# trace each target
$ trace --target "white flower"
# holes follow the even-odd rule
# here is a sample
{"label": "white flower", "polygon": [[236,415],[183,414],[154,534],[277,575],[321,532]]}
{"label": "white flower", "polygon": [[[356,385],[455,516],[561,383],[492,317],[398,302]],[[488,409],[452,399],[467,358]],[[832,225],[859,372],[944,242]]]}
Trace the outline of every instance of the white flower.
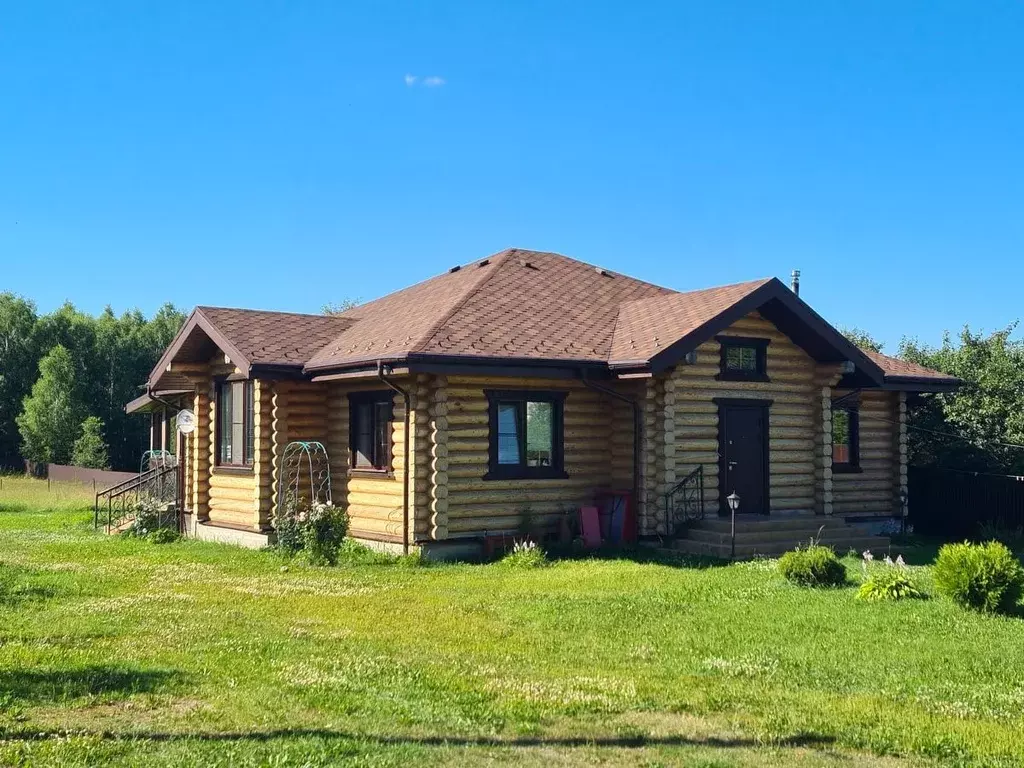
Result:
{"label": "white flower", "polygon": [[862,554],[863,558],[865,562],[870,562],[874,560],[874,558],[870,550],[865,550]]}
{"label": "white flower", "polygon": [[884,559],[884,563],[888,566],[892,566],[895,564],[894,563],[889,555],[886,555]]}
{"label": "white flower", "polygon": [[896,562],[896,565],[901,568],[906,568],[907,566],[902,556],[903,555],[898,555]]}

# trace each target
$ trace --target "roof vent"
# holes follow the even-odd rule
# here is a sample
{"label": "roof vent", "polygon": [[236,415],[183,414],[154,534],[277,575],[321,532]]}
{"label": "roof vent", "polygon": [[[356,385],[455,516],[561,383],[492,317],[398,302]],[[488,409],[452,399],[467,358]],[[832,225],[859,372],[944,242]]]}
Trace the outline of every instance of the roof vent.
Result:
{"label": "roof vent", "polygon": [[455,273],[461,269],[461,265],[456,265],[448,270],[450,274],[451,273]]}
{"label": "roof vent", "polygon": [[612,276],[610,272],[600,267],[595,267],[595,270],[599,275],[608,277]]}
{"label": "roof vent", "polygon": [[491,261],[489,259],[485,259],[478,263],[478,267],[483,267],[488,265]]}
{"label": "roof vent", "polygon": [[519,264],[524,267],[533,269],[537,269],[537,267],[529,261],[524,258],[519,258]]}

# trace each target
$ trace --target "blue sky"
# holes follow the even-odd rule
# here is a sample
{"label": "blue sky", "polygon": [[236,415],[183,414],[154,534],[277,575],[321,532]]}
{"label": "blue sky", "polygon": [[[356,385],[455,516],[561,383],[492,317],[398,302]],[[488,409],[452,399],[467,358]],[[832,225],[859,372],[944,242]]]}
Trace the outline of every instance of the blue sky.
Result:
{"label": "blue sky", "polygon": [[1024,3],[912,2],[423,2],[41,2],[5,4],[0,30],[0,285],[33,299],[46,312],[68,298],[85,310],[140,308],[149,314],[164,301],[306,311],[348,296],[369,299],[508,246],[553,250],[671,287],[687,289],[803,270],[803,296],[834,324],[862,326],[894,347],[903,334],[933,342],[965,323],[991,330],[1021,317],[1024,266]]}

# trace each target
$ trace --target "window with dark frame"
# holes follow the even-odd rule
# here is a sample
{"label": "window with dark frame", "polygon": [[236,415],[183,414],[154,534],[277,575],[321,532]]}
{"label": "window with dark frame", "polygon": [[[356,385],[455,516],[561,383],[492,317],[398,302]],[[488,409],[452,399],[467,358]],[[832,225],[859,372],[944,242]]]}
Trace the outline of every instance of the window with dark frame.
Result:
{"label": "window with dark frame", "polygon": [[859,409],[853,405],[834,405],[832,411],[832,463],[834,471],[858,471],[860,463],[859,442]]}
{"label": "window with dark frame", "polygon": [[391,437],[393,417],[393,393],[389,390],[349,394],[350,420],[350,467],[355,470],[361,470],[371,472],[389,472],[391,468]]}
{"label": "window with dark frame", "polygon": [[716,378],[720,380],[735,381],[756,381],[765,382],[769,381],[767,374],[767,348],[771,340],[767,339],[720,336],[716,338],[721,349],[720,372]]}
{"label": "window with dark frame", "polygon": [[216,384],[217,432],[217,466],[230,467],[251,467],[253,463],[254,445],[254,425],[253,382],[246,380],[226,380]]}
{"label": "window with dark frame", "polygon": [[565,392],[526,390],[485,390],[489,405],[489,469],[484,479],[517,479],[565,477],[563,463],[563,416]]}

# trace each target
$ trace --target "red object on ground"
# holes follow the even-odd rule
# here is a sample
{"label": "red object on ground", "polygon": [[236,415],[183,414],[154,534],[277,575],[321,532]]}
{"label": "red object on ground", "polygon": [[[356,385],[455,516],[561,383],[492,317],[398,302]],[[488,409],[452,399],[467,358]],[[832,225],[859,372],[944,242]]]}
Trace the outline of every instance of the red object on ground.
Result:
{"label": "red object on ground", "polygon": [[598,507],[590,506],[584,506],[579,509],[581,530],[585,546],[589,549],[594,549],[600,547],[601,543],[601,538],[599,512]]}

